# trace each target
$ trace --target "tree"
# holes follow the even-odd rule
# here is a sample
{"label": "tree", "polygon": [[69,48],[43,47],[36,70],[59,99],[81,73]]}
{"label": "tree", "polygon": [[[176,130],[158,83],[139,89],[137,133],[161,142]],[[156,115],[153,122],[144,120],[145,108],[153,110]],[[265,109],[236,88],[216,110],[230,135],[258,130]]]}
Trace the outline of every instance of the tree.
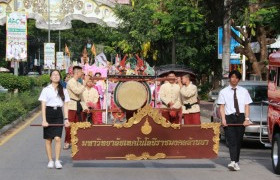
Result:
{"label": "tree", "polygon": [[[276,17],[279,16],[279,9],[277,6],[277,4],[270,0],[250,0],[247,2],[248,6],[244,8],[241,12],[239,10],[235,12],[235,16],[231,17],[238,22],[233,24],[235,29],[239,31],[242,35],[242,37],[238,37],[232,30],[232,35],[234,39],[238,41],[242,45],[235,48],[235,52],[246,56],[252,65],[253,71],[257,75],[263,79],[266,77],[262,77],[262,73],[266,75],[266,70],[265,66],[267,63],[267,56],[268,58],[267,49],[267,45],[271,44],[271,43],[275,42],[275,33],[278,27],[274,25],[277,20]],[[258,42],[260,46],[260,54],[258,59],[251,47],[251,44],[254,40]],[[237,24],[242,26],[238,28]],[[246,28],[240,28],[244,26]]]}

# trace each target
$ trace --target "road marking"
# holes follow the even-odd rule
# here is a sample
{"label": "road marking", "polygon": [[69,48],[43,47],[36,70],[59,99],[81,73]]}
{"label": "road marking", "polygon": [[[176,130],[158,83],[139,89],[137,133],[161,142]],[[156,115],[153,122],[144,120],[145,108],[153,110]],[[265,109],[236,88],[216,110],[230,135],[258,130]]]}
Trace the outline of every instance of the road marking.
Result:
{"label": "road marking", "polygon": [[0,140],[0,146],[2,146],[4,144],[17,134],[22,130],[25,128],[41,114],[41,111],[37,112],[34,116],[29,119],[27,119],[27,120],[22,126],[15,130],[9,135],[7,135],[6,138],[5,136],[1,142]]}

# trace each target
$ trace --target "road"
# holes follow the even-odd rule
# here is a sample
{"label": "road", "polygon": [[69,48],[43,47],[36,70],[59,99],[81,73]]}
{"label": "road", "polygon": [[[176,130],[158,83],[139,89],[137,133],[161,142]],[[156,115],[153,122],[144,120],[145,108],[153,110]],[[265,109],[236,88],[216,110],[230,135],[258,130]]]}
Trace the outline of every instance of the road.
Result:
{"label": "road", "polygon": [[[50,169],[46,169],[47,159],[45,154],[44,143],[42,136],[42,128],[38,127],[30,127],[27,123],[25,128],[13,130],[0,139],[0,174],[1,180],[48,180],[52,179],[67,180],[86,179],[97,180],[141,180],[145,179],[154,180],[158,179],[162,180],[193,179],[204,179],[211,180],[224,179],[231,180],[240,179],[244,180],[247,179],[262,180],[266,179],[273,180],[279,180],[279,176],[272,173],[272,169],[270,157],[270,150],[258,144],[250,143],[246,143],[243,148],[241,154],[241,171],[237,172],[229,172],[226,167],[229,161],[229,157],[228,150],[222,142],[220,145],[220,149],[218,158],[213,160],[166,160],[144,161],[95,161],[73,162],[70,156],[70,150],[62,150],[62,155],[61,159],[64,166],[62,170]],[[32,123],[40,123],[42,119],[39,112]]]}

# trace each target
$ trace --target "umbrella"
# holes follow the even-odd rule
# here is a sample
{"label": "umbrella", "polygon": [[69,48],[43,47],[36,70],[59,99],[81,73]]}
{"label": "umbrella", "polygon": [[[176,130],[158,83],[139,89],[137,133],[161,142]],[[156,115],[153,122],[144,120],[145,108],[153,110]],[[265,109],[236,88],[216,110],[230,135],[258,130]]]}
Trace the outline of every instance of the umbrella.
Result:
{"label": "umbrella", "polygon": [[158,76],[163,77],[167,75],[168,75],[168,73],[172,71],[173,72],[174,72],[176,76],[181,76],[186,74],[190,74],[191,76],[191,78],[195,79],[196,75],[192,70],[187,67],[183,65],[167,64],[169,65],[162,65],[155,68],[156,70],[157,77]]}

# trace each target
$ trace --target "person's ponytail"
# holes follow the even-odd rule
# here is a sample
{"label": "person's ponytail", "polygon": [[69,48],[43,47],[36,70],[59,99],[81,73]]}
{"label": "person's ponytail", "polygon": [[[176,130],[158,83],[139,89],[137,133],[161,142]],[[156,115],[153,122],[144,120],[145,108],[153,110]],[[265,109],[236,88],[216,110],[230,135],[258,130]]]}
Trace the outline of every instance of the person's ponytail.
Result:
{"label": "person's ponytail", "polygon": [[58,87],[58,94],[64,103],[65,97],[63,89],[63,85],[62,87],[61,83],[59,83],[57,89]]}

